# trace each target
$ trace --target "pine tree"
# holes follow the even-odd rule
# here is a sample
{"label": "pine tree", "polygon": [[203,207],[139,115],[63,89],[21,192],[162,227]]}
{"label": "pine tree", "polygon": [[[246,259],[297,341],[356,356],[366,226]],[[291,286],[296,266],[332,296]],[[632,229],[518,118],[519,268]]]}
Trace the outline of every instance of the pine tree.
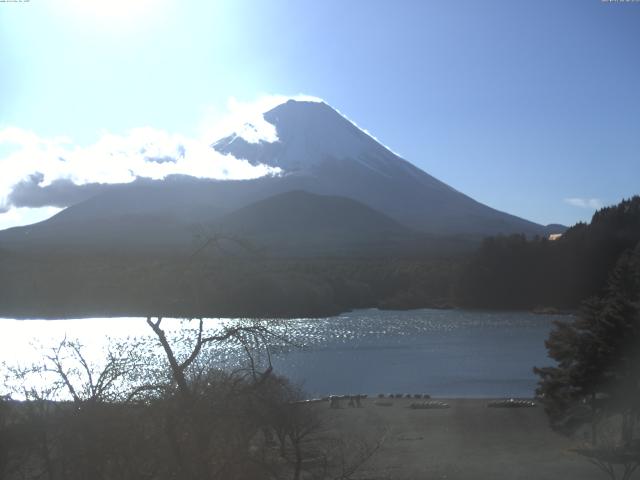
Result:
{"label": "pine tree", "polygon": [[622,443],[630,442],[634,425],[639,413],[640,402],[640,243],[634,251],[623,253],[610,277],[606,291],[602,297],[591,299],[584,303],[582,311],[572,322],[557,322],[546,343],[549,355],[558,363],[555,367],[533,369],[541,378],[537,392],[542,398],[553,427],[567,434],[587,421],[592,424],[592,444],[597,442],[597,424],[601,418],[615,414],[623,415]]}

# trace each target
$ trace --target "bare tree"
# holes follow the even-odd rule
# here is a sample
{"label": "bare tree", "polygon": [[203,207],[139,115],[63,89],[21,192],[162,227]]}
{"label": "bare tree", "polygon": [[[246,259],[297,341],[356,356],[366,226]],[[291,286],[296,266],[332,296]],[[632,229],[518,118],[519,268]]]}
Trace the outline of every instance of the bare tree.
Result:
{"label": "bare tree", "polygon": [[[78,480],[89,478],[114,479],[260,480],[265,479],[348,479],[377,450],[362,440],[328,433],[320,409],[302,401],[301,390],[273,373],[269,344],[287,342],[280,326],[271,321],[241,320],[230,322],[214,331],[206,331],[204,319],[196,319],[194,328],[181,329],[174,337],[160,318],[147,318],[156,342],[135,341],[110,345],[103,360],[97,359],[78,342],[65,339],[54,347],[44,351],[41,361],[29,367],[6,369],[15,393],[26,400],[15,407],[7,398],[0,402],[0,472],[14,471],[11,478],[36,478]],[[216,366],[215,346],[231,346],[244,360],[244,367],[224,370]],[[276,434],[279,444],[263,441]]]}
{"label": "bare tree", "polygon": [[[272,371],[271,359],[268,347],[269,340],[274,339],[284,340],[284,336],[276,333],[264,321],[250,320],[242,321],[232,326],[226,326],[218,334],[204,335],[204,322],[202,318],[198,319],[198,327],[191,351],[186,356],[183,360],[178,360],[175,349],[170,343],[165,332],[161,327],[162,317],[158,317],[155,321],[149,316],[146,321],[155,334],[166,355],[170,368],[172,377],[182,397],[189,398],[193,393],[188,383],[187,370],[193,365],[205,346],[212,344],[233,341],[240,345],[246,354],[250,366],[251,374],[256,380],[268,376]],[[262,346],[267,354],[268,365],[265,371],[259,373],[255,362],[253,348],[257,346]]]}
{"label": "bare tree", "polygon": [[112,344],[106,353],[106,358],[99,364],[93,363],[88,359],[79,341],[65,338],[44,357],[44,362],[41,368],[43,372],[48,372],[53,374],[57,377],[56,381],[61,390],[65,391],[77,405],[92,403],[119,401],[126,397],[127,392],[130,387],[125,381],[131,370],[137,367],[132,361],[133,357],[129,354],[136,348],[136,344]]}
{"label": "bare tree", "polygon": [[[149,317],[147,321],[164,351],[169,368],[171,380],[176,392],[176,403],[169,397],[164,417],[165,431],[175,460],[183,476],[196,479],[205,478],[230,478],[229,465],[240,451],[244,455],[248,450],[248,445],[259,425],[252,421],[250,399],[252,394],[271,376],[272,368],[268,345],[270,340],[281,338],[266,321],[242,320],[213,333],[205,332],[203,319],[197,319],[197,328],[193,333],[193,337],[178,344],[172,343],[162,326],[162,318],[153,319]],[[249,369],[235,374],[216,373],[214,366],[200,361],[207,356],[204,351],[207,347],[231,341],[245,353]],[[243,407],[245,411],[235,411],[236,432],[229,431],[223,411],[231,412],[230,405],[238,408]],[[230,442],[217,448],[212,448],[226,434],[233,434],[236,446],[233,450],[228,448],[235,443]],[[262,349],[266,354],[266,365],[258,365],[255,357],[257,349]],[[215,405],[220,405],[221,409],[216,412]]]}
{"label": "bare tree", "polygon": [[19,452],[15,445],[24,445],[23,451],[29,453],[21,458],[21,469],[29,473],[28,478],[68,479],[95,478],[141,478],[131,474],[140,464],[131,447],[140,438],[142,422],[131,422],[133,415],[138,421],[140,412],[123,404],[128,395],[130,373],[137,368],[137,357],[132,354],[138,343],[111,344],[103,360],[91,361],[81,343],[65,339],[44,353],[41,361],[27,367],[5,366],[7,383],[23,400],[15,405],[10,435],[13,452]]}

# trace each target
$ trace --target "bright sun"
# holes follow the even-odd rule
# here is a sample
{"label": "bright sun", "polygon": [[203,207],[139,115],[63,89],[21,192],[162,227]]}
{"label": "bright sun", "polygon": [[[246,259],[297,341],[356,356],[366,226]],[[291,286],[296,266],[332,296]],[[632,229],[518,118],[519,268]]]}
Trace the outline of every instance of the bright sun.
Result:
{"label": "bright sun", "polygon": [[156,0],[64,0],[64,2],[71,13],[82,19],[89,19],[111,23],[123,23],[140,21],[154,14],[163,2]]}

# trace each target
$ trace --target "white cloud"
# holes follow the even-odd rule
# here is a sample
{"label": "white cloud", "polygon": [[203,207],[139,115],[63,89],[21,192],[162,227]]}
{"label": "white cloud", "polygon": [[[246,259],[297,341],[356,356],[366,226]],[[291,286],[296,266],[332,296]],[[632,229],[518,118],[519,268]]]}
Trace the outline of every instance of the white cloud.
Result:
{"label": "white cloud", "polygon": [[136,128],[124,135],[114,135],[106,131],[95,144],[84,147],[77,146],[67,137],[44,138],[31,131],[10,126],[0,131],[0,145],[7,154],[0,158],[0,213],[11,208],[11,193],[14,187],[22,182],[33,182],[37,177],[37,186],[44,188],[57,181],[63,180],[74,185],[130,183],[139,177],[160,180],[170,175],[179,174],[208,179],[248,179],[280,173],[280,169],[261,165],[252,165],[247,161],[217,152],[209,145],[214,141],[234,132],[250,142],[277,141],[276,127],[264,120],[263,113],[290,99],[321,102],[319,98],[302,95],[290,96],[266,95],[253,102],[244,102],[231,97],[227,103],[227,110],[203,123],[200,138],[192,138],[149,127]]}
{"label": "white cloud", "polygon": [[[210,110],[200,128],[198,139],[149,127],[135,128],[123,136],[105,132],[97,142],[88,146],[77,146],[67,137],[45,138],[32,131],[11,126],[0,131],[0,180],[0,229],[29,222],[34,218],[24,206],[61,206],[60,201],[47,203],[49,192],[60,191],[61,185],[67,187],[130,183],[140,177],[158,180],[177,174],[207,179],[248,179],[281,173],[280,169],[262,165],[252,165],[247,161],[219,153],[210,146],[215,141],[234,132],[252,144],[262,141],[273,142],[278,140],[275,127],[263,119],[264,113],[289,100],[322,102],[320,98],[304,95],[287,96],[279,95],[266,95],[251,103],[231,97],[227,102],[226,110],[219,112]],[[22,189],[19,196],[10,196],[16,186],[32,185],[30,190]],[[59,211],[39,209],[38,220],[45,214]],[[28,197],[34,195],[39,190],[39,197],[30,204]]]}
{"label": "white cloud", "polygon": [[576,207],[595,210],[599,209],[603,207],[603,203],[601,199],[597,198],[588,198],[573,197],[569,198],[565,198],[564,201],[568,204]]}
{"label": "white cloud", "polygon": [[201,141],[147,127],[136,129],[123,136],[106,133],[94,144],[87,147],[72,146],[64,139],[42,139],[32,132],[13,128],[0,131],[0,144],[10,144],[19,147],[0,160],[0,210],[10,205],[12,187],[38,173],[40,178],[39,185],[44,188],[57,180],[65,179],[78,186],[93,183],[115,184],[132,182],[139,177],[161,180],[174,173],[209,179],[248,179],[278,173],[277,169],[263,165],[255,166],[231,156],[220,154]]}

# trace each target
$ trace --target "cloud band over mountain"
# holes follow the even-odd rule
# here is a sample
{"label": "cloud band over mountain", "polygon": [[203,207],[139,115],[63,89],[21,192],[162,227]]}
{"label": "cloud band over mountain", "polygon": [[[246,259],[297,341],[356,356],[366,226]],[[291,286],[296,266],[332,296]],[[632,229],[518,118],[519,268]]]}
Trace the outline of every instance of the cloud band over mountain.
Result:
{"label": "cloud band over mountain", "polygon": [[278,141],[277,134],[273,125],[265,121],[262,115],[268,109],[291,98],[320,101],[314,97],[302,96],[288,97],[276,95],[263,97],[256,102],[244,103],[231,98],[228,103],[228,111],[203,128],[202,139],[195,139],[148,127],[133,129],[125,135],[104,134],[95,144],[84,147],[76,146],[67,138],[42,138],[35,133],[11,126],[0,131],[0,170],[4,173],[0,179],[0,215],[15,207],[65,207],[84,200],[120,184],[130,183],[139,179],[161,180],[173,175],[183,175],[206,179],[249,179],[280,173],[278,168],[262,165],[255,165],[229,154],[222,154],[211,148],[210,142],[231,132],[239,133],[247,142]]}

